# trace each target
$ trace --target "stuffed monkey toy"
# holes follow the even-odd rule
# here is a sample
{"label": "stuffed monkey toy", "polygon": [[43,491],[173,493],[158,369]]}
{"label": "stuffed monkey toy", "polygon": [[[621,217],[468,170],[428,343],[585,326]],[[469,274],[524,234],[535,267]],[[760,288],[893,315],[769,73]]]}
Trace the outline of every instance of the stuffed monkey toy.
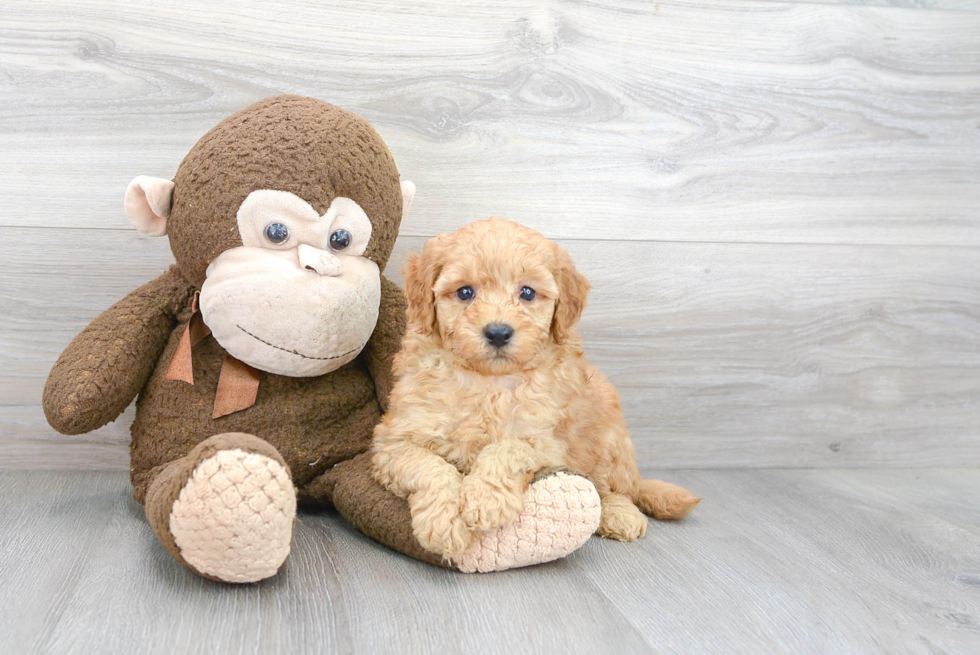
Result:
{"label": "stuffed monkey toy", "polygon": [[411,182],[400,182],[395,162],[378,133],[361,117],[312,98],[281,96],[265,99],[223,120],[199,140],[182,161],[173,180],[137,176],[126,190],[125,209],[136,228],[151,236],[168,236],[177,265],[107,309],[77,336],[54,365],[44,389],[43,406],[50,425],[64,434],[84,434],[115,420],[138,394],[131,446],[132,489],[160,543],[183,565],[206,578],[228,582],[253,582],[273,576],[286,560],[292,540],[297,503],[334,507],[359,530],[394,549],[421,560],[466,571],[498,570],[559,558],[581,546],[598,524],[598,499],[590,482],[576,475],[541,473],[528,490],[525,511],[516,522],[486,535],[452,563],[422,549],[413,536],[407,503],[379,486],[370,475],[370,442],[393,383],[391,365],[405,328],[405,300],[399,288],[381,275],[415,191]]}

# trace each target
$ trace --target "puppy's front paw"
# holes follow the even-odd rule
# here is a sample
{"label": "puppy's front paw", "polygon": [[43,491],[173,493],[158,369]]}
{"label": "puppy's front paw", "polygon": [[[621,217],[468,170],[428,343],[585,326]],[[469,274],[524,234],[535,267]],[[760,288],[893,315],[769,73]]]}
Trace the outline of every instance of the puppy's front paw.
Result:
{"label": "puppy's front paw", "polygon": [[496,529],[513,521],[520,513],[524,506],[524,496],[519,487],[513,488],[492,485],[481,477],[471,475],[463,479],[460,495],[461,516],[463,523],[471,529],[484,531]]}
{"label": "puppy's front paw", "polygon": [[446,490],[442,492],[414,494],[408,499],[411,511],[413,532],[420,545],[425,549],[441,555],[448,560],[466,550],[473,541],[474,536],[459,516],[458,486],[453,490]]}

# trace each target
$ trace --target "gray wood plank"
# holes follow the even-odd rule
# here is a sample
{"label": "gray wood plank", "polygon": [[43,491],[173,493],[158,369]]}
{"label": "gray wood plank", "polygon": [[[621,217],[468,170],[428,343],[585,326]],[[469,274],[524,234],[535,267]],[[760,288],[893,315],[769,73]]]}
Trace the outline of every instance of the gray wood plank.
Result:
{"label": "gray wood plank", "polygon": [[[866,471],[776,471],[672,472],[664,475],[697,491],[707,499],[692,520],[676,526],[655,526],[637,549],[622,548],[615,558],[592,551],[583,556],[585,573],[641,632],[662,635],[661,644],[667,652],[696,652],[700,642],[705,652],[926,653],[973,653],[980,647],[980,596],[971,582],[980,564],[977,528],[952,524],[921,508],[916,512],[895,496],[920,470],[879,471],[873,484],[853,485]],[[980,471],[962,471],[960,483],[977,498]],[[649,597],[670,590],[666,616],[650,610]],[[944,485],[921,487],[923,505],[936,506]],[[737,606],[738,622],[714,621],[709,617],[730,615]],[[646,580],[635,573],[646,564],[657,571]],[[691,613],[676,612],[678,607],[698,607]],[[931,473],[943,478],[945,470]],[[615,588],[603,583],[617,581]]]}
{"label": "gray wood plank", "polygon": [[735,0],[678,3],[631,0],[615,3],[504,0],[410,6],[390,1],[256,6],[218,15],[186,0],[161,7],[118,2],[80,4],[53,0],[6,6],[0,42],[4,92],[0,107],[0,178],[4,197],[0,225],[119,226],[121,190],[135,174],[170,175],[193,142],[218,119],[256,99],[283,91],[319,96],[361,113],[375,123],[392,148],[404,175],[420,185],[417,209],[404,234],[426,236],[457,222],[503,213],[557,236],[578,239],[600,228],[607,238],[706,241],[980,245],[980,223],[975,210],[980,193],[980,138],[976,118],[980,110],[980,16],[969,13],[818,4],[792,4]]}
{"label": "gray wood plank", "polygon": [[119,502],[127,481],[123,474],[107,475],[76,473],[57,477],[26,475],[16,476],[0,475],[0,497],[4,500],[0,531],[0,574],[5,582],[0,589],[0,650],[13,653],[45,652],[43,645],[49,640],[51,631],[65,613],[71,611],[70,596],[78,586],[80,573],[98,553],[106,550],[101,538],[119,510]]}
{"label": "gray wood plank", "polygon": [[[837,653],[975,653],[980,646],[980,601],[976,581],[980,568],[980,529],[941,517],[947,495],[980,492],[980,471],[647,471],[689,486],[706,498],[695,514],[681,523],[654,523],[642,541],[627,545],[595,538],[576,554],[558,563],[500,574],[464,575],[436,569],[393,553],[359,535],[332,514],[302,514],[287,569],[271,581],[239,588],[212,583],[183,570],[156,544],[122,473],[0,473],[0,496],[6,500],[0,519],[0,648],[3,652],[196,653],[306,653],[504,652]],[[914,512],[901,494],[923,476]]]}
{"label": "gray wood plank", "polygon": [[[890,247],[562,241],[595,286],[581,326],[589,357],[620,389],[641,463],[677,467],[980,465],[977,408],[980,402],[980,275],[975,248]],[[0,398],[4,467],[124,467],[127,418],[81,442],[57,437],[47,428],[37,405],[49,367],[75,334],[100,311],[164,269],[171,260],[164,240],[151,240],[120,231],[0,228]],[[420,249],[423,239],[401,237],[388,274],[401,283],[400,266],[406,252]],[[18,234],[45,252],[58,252],[70,275],[18,247]],[[85,449],[81,457],[68,444]]]}
{"label": "gray wood plank", "polygon": [[946,11],[980,11],[980,3],[976,0],[777,0],[775,1],[793,3],[800,2],[808,4],[826,4],[882,7],[921,10]]}
{"label": "gray wood plank", "polygon": [[[883,502],[890,502],[906,507],[911,516],[927,515],[936,517],[963,530],[980,535],[980,505],[976,488],[977,473],[976,469],[916,469],[909,474],[893,471],[873,469],[863,470],[837,471],[833,473],[835,481],[881,498]],[[954,577],[965,584],[980,584],[980,570],[974,572],[964,571],[957,573]]]}
{"label": "gray wood plank", "polygon": [[102,428],[85,435],[73,436],[59,435],[48,426],[39,402],[31,405],[0,405],[0,469],[35,469],[100,470],[129,471],[129,457],[130,430],[135,414],[135,405],[131,405],[117,420]]}

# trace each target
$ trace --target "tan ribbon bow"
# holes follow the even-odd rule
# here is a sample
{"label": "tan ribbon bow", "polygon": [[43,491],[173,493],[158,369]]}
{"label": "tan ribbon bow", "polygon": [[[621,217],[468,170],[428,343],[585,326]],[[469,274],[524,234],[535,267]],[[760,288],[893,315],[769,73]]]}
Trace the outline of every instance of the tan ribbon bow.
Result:
{"label": "tan ribbon bow", "polygon": [[[226,352],[219,377],[212,415],[214,419],[251,407],[256,401],[260,378],[260,371],[235,358]],[[192,347],[211,334],[211,330],[205,325],[198,303],[200,291],[196,291],[192,303],[192,315],[173,355],[164,378],[166,380],[179,380],[194,385]]]}

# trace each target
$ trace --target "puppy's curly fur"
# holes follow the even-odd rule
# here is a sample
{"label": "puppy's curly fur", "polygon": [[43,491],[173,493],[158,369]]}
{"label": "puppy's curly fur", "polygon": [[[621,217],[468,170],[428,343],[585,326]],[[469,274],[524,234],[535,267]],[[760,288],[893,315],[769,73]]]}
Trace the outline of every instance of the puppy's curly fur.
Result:
{"label": "puppy's curly fur", "polygon": [[644,535],[647,523],[645,513],[660,519],[678,519],[691,512],[700,499],[677,485],[641,478],[615,387],[586,362],[575,326],[583,311],[590,286],[563,249],[531,229],[503,219],[489,219],[431,239],[407,264],[405,274],[409,326],[393,368],[397,381],[390,397],[389,410],[375,430],[373,465],[378,482],[409,501],[415,534],[422,546],[449,559],[467,549],[477,531],[493,529],[510,522],[522,511],[524,494],[535,472],[547,467],[565,465],[585,474],[596,485],[603,505],[599,535],[629,542]]}

